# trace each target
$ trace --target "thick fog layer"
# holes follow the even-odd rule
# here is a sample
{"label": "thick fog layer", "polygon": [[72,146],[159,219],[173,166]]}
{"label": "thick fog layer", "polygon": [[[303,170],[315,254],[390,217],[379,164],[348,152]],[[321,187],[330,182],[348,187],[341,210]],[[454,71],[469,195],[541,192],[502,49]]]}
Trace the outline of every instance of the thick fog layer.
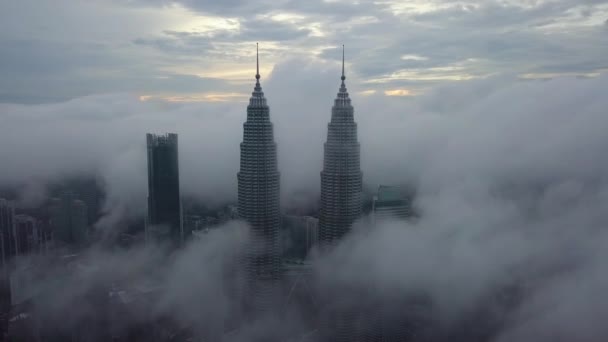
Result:
{"label": "thick fog layer", "polygon": [[[526,82],[507,77],[503,77],[446,86],[426,95],[413,98],[395,98],[377,94],[364,96],[358,93],[358,80],[347,78],[347,85],[352,95],[362,148],[362,165],[365,183],[372,188],[382,183],[420,183],[427,187],[458,186],[463,181],[552,181],[602,172],[607,166],[598,155],[605,141],[601,133],[605,102],[601,95],[607,81],[605,76],[595,79],[566,78],[549,81]],[[145,212],[146,184],[145,132],[175,132],[179,134],[182,192],[208,202],[219,203],[236,200],[236,177],[246,102],[182,104],[146,101],[125,93],[82,98],[63,103],[32,106],[0,104],[0,157],[3,162],[0,177],[0,185],[21,184],[23,200],[41,199],[46,182],[75,174],[93,174],[102,181],[108,196],[107,210],[127,207],[129,214]],[[278,65],[270,76],[263,75],[262,84],[270,105],[278,145],[284,204],[289,207],[316,202],[323,148],[331,106],[339,85],[337,66],[299,60],[293,60]]]}
{"label": "thick fog layer", "polygon": [[[433,319],[448,333],[478,317],[492,318],[496,324],[489,339],[496,341],[605,341],[608,332],[602,318],[608,316],[608,301],[603,299],[608,277],[603,261],[606,257],[608,210],[607,107],[608,77],[588,79],[563,78],[546,81],[521,81],[507,76],[454,84],[418,97],[400,99],[358,94],[357,79],[346,78],[359,126],[364,183],[372,189],[379,184],[407,184],[417,187],[418,221],[408,224],[395,222],[372,228],[364,218],[352,233],[331,255],[315,260],[322,294],[346,287],[367,292],[373,300],[390,300],[408,294],[425,293],[433,304]],[[178,132],[183,193],[207,202],[218,203],[235,200],[239,153],[246,103],[176,104],[140,100],[130,95],[119,94],[83,98],[59,104],[32,106],[0,104],[0,184],[20,184],[23,203],[32,203],[43,198],[45,185],[66,175],[86,173],[98,176],[108,193],[106,212],[116,219],[145,214],[146,184],[145,132]],[[284,206],[314,205],[318,195],[322,150],[331,105],[339,84],[335,65],[316,65],[295,59],[276,67],[273,74],[261,80],[270,105],[278,146]],[[231,254],[245,239],[241,228],[229,227],[202,243],[195,243],[169,263],[171,272],[160,275],[171,279],[159,309],[192,324],[206,320],[217,325],[234,306],[221,289],[224,265],[235,257]],[[154,254],[144,253],[139,257],[117,254],[103,262],[120,265],[129,272],[148,268]],[[495,303],[499,293],[517,293],[509,304]],[[300,330],[297,319],[281,326]],[[265,327],[251,327],[252,334]],[[61,304],[48,305],[60,311]]]}

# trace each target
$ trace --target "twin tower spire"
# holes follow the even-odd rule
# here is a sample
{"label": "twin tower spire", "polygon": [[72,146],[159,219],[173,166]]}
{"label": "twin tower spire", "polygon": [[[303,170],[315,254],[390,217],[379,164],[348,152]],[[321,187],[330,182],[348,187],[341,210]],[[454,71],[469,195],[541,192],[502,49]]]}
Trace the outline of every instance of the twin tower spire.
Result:
{"label": "twin tower spire", "polygon": [[260,79],[259,66],[259,45],[260,44],[256,43],[256,73],[255,77],[258,81]]}

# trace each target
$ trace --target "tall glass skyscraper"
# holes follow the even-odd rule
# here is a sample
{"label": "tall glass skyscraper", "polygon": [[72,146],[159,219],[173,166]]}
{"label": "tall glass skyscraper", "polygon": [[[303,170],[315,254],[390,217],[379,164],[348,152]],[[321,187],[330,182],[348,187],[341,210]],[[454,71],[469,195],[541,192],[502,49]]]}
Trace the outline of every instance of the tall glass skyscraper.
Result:
{"label": "tall glass skyscraper", "polygon": [[174,246],[178,246],[182,243],[183,239],[181,204],[179,181],[178,152],[178,138],[177,134],[156,135],[147,133],[148,164],[148,218],[146,228],[147,237],[161,241],[171,241]]}
{"label": "tall glass skyscraper", "polygon": [[270,309],[277,293],[277,288],[280,275],[280,252],[279,237],[280,215],[280,176],[277,166],[277,147],[274,140],[273,127],[269,115],[269,108],[260,84],[259,63],[259,57],[256,57],[257,70],[255,87],[247,107],[247,119],[244,125],[243,141],[241,145],[240,170],[237,175],[238,181],[238,212],[240,217],[249,224],[251,231],[251,239],[246,252],[246,298],[251,309],[257,313]]}
{"label": "tall glass skyscraper", "polygon": [[333,105],[331,120],[328,126],[327,141],[324,146],[324,168],[321,174],[321,200],[319,224],[319,238],[321,246],[333,245],[349,231],[354,221],[360,217],[362,209],[362,173],[360,169],[360,145],[357,139],[357,125],[354,119],[354,110],[345,85],[344,64],[344,50],[343,52],[341,86]]}

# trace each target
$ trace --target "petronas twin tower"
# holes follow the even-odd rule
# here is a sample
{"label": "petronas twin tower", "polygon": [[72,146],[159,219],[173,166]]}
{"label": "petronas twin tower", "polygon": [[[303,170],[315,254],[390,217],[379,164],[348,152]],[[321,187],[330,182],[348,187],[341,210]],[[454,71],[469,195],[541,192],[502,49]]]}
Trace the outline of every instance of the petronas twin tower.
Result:
{"label": "petronas twin tower", "polygon": [[357,138],[357,125],[354,119],[354,110],[345,85],[344,62],[344,53],[343,51],[341,85],[333,106],[331,120],[328,126],[327,141],[324,146],[324,168],[321,174],[321,202],[319,222],[319,240],[321,247],[327,247],[333,245],[349,231],[352,224],[361,215],[362,207],[362,173],[360,167],[360,145]]}
{"label": "petronas twin tower", "polygon": [[273,303],[281,267],[279,238],[280,220],[280,176],[277,165],[277,148],[274,140],[273,127],[269,115],[269,109],[260,84],[259,59],[257,63],[256,84],[247,108],[247,120],[244,124],[244,136],[241,146],[240,170],[237,175],[238,181],[238,212],[240,217],[248,223],[251,229],[251,242],[246,253],[246,298],[250,301],[249,305],[257,311],[265,311],[270,309]]}
{"label": "petronas twin tower", "polygon": [[[240,217],[251,226],[252,240],[246,256],[247,297],[257,311],[271,308],[281,269],[279,237],[280,221],[280,176],[277,166],[277,150],[267,103],[259,81],[259,58],[257,58],[256,84],[247,108],[247,120],[244,124],[244,136],[241,145],[240,171],[238,175],[238,210]],[[321,246],[333,245],[350,230],[352,223],[360,216],[362,207],[362,174],[360,168],[360,147],[357,138],[357,125],[354,120],[354,110],[344,82],[344,53],[343,51],[341,86],[334,104],[325,147],[324,166],[321,176],[321,206],[319,222],[319,242]]]}

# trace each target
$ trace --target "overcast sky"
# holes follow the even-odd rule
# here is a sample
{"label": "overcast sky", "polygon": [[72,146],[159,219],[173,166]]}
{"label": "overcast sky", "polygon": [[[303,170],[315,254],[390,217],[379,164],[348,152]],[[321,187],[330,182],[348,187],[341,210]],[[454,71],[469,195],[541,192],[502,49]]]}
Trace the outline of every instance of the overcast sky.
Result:
{"label": "overcast sky", "polygon": [[0,102],[21,103],[55,102],[91,94],[129,92],[145,99],[156,97],[174,101],[244,101],[248,95],[254,68],[255,41],[260,43],[262,77],[268,76],[278,62],[293,59],[339,63],[341,43],[346,45],[347,73],[358,80],[358,92],[365,96],[374,93],[396,96],[419,95],[440,84],[506,74],[524,78],[545,78],[565,75],[594,76],[608,69],[608,0],[414,0],[410,1],[384,0],[370,1],[298,0],[232,0],[226,1],[204,0],[20,0],[1,2],[0,7]]}

